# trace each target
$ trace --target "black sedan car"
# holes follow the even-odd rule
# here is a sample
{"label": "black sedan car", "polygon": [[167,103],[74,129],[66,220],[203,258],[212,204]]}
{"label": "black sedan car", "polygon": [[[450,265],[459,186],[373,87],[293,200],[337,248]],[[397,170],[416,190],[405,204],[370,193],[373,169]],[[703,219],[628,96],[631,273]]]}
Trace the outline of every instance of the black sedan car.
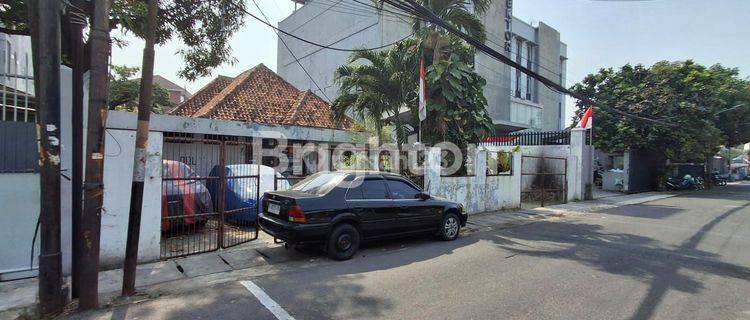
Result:
{"label": "black sedan car", "polygon": [[418,233],[432,233],[444,240],[453,240],[458,237],[461,226],[466,226],[467,216],[461,204],[429,196],[409,180],[399,175],[380,172],[343,171],[339,172],[321,172],[313,174],[286,191],[267,192],[259,218],[260,228],[267,233],[290,244],[322,244],[330,257],[337,260],[346,260],[354,255],[362,241],[378,238]]}

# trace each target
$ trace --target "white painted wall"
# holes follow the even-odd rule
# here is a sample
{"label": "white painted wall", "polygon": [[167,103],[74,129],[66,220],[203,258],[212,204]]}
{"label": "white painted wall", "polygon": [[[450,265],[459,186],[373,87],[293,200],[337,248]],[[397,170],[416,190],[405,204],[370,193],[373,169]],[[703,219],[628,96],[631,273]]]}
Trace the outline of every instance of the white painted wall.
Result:
{"label": "white painted wall", "polygon": [[[567,181],[567,201],[579,201],[587,198],[587,188],[592,185],[593,173],[591,165],[593,149],[585,144],[585,130],[572,130],[571,135],[571,145],[549,146],[486,146],[478,148],[474,159],[475,171],[474,176],[446,177],[440,177],[440,148],[429,148],[426,153],[425,164],[425,185],[428,192],[433,195],[445,198],[452,201],[462,203],[467,213],[474,213],[521,207],[521,190],[529,190],[531,179],[523,179],[522,172],[539,172],[533,167],[522,167],[533,165],[533,159],[527,158],[524,163],[523,156],[550,157],[560,158],[566,160],[553,160],[548,162],[545,169],[547,172],[564,173]],[[500,151],[509,152],[513,154],[513,165],[512,174],[507,176],[486,176],[486,153]]]}
{"label": "white painted wall", "polygon": [[[101,232],[100,251],[100,266],[105,267],[119,266],[124,260],[130,200],[135,144],[135,131],[108,129],[105,142],[104,181],[104,197]],[[140,262],[158,260],[160,251],[161,195],[161,156],[163,137],[160,132],[150,132],[149,137],[148,156],[146,166],[146,179],[144,183],[144,194],[138,256]]]}
{"label": "white painted wall", "polygon": [[[0,213],[0,248],[2,248],[0,263],[0,279],[4,280],[10,276],[6,274],[30,269],[31,250],[34,232],[39,214],[39,173],[2,173],[0,177],[0,201],[3,207]],[[34,249],[33,268],[38,267],[39,240],[38,236]]]}
{"label": "white painted wall", "polygon": [[[17,271],[30,269],[31,245],[39,213],[40,190],[38,173],[1,173],[0,178],[0,202],[3,206],[3,210],[0,216],[0,250],[0,275],[3,279],[15,277],[9,274]],[[68,274],[71,269],[71,256],[72,238],[71,219],[72,205],[70,200],[71,192],[71,181],[65,178],[70,176],[72,135],[71,133],[70,116],[72,105],[72,70],[65,66],[61,66],[60,76],[61,80],[60,96],[61,100],[61,170],[63,174],[61,178],[61,244],[63,273]],[[36,239],[32,272],[23,274],[35,274],[38,263],[39,245],[39,234]],[[0,150],[2,152],[14,152],[11,150]],[[84,78],[85,84],[88,79]]]}
{"label": "white painted wall", "polygon": [[482,212],[514,208],[520,207],[521,202],[520,192],[521,178],[520,171],[515,169],[520,167],[521,153],[513,153],[513,171],[511,175],[497,176],[486,176],[486,157],[487,151],[480,150],[476,151],[474,164],[475,168],[475,174],[471,176],[441,177],[437,174],[439,170],[439,148],[430,148],[425,162],[427,173],[425,183],[430,194],[460,203],[464,206],[465,211],[470,214]]}

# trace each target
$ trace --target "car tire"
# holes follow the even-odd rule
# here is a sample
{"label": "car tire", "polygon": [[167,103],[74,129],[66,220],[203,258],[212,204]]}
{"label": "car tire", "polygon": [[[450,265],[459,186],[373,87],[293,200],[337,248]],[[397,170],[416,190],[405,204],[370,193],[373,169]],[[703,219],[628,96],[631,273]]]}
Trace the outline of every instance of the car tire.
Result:
{"label": "car tire", "polygon": [[360,234],[356,227],[347,223],[336,225],[330,234],[327,242],[326,249],[328,256],[332,259],[341,261],[350,259],[358,250],[360,242]]}
{"label": "car tire", "polygon": [[459,217],[454,213],[447,213],[443,218],[440,227],[439,233],[441,240],[447,241],[451,241],[456,239],[460,232],[460,227],[461,223]]}

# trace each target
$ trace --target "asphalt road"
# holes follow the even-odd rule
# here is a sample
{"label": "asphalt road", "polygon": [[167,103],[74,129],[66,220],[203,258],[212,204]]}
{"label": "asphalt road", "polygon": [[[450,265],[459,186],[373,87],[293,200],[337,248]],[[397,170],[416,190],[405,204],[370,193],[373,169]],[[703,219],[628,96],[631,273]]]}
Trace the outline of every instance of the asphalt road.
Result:
{"label": "asphalt road", "polygon": [[251,281],[267,295],[260,298],[239,281],[210,284],[199,290],[165,296],[140,303],[77,316],[81,318],[126,319],[162,318],[167,319],[275,319],[286,314],[296,319],[347,319],[370,318],[409,319],[750,319],[750,184],[729,186],[636,205],[632,205],[581,216],[547,220],[517,227],[466,235],[451,243],[420,239],[373,244],[352,260],[344,262],[325,261],[310,267],[293,268],[276,274],[242,279]]}

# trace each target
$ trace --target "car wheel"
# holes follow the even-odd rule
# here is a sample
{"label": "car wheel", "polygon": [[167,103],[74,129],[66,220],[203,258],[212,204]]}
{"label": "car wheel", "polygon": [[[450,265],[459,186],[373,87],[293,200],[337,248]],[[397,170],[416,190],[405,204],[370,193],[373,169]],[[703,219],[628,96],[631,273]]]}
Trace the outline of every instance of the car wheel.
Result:
{"label": "car wheel", "polygon": [[449,241],[454,240],[458,237],[460,229],[460,220],[456,214],[452,213],[447,213],[444,217],[441,224],[440,231],[440,236],[442,240]]}
{"label": "car wheel", "polygon": [[356,227],[350,224],[345,223],[336,226],[330,234],[327,243],[327,253],[330,258],[336,260],[348,260],[355,254],[359,247],[360,241],[360,234]]}

